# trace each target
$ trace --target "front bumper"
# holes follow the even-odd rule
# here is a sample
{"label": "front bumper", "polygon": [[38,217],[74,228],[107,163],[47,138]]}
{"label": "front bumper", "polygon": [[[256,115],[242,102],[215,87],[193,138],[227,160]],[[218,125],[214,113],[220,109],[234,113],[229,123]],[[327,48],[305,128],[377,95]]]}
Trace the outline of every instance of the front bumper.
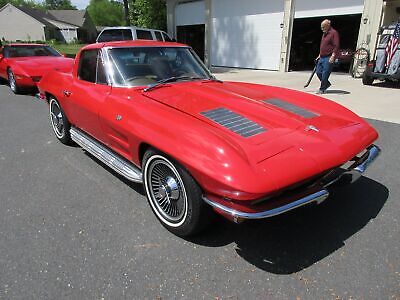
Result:
{"label": "front bumper", "polygon": [[266,209],[262,209],[258,211],[253,207],[247,211],[234,208],[228,206],[215,199],[203,196],[203,200],[211,206],[217,211],[236,222],[245,219],[259,219],[266,218],[278,215],[299,207],[312,203],[320,204],[322,202],[329,196],[328,188],[332,187],[341,183],[352,183],[359,179],[373,161],[376,159],[380,152],[379,146],[371,145],[361,157],[356,157],[351,161],[355,161],[351,166],[339,173],[329,174],[321,179],[317,184],[310,188],[310,192],[296,196],[292,196],[288,199],[284,199],[283,201],[274,201],[278,204],[271,207],[271,205]]}

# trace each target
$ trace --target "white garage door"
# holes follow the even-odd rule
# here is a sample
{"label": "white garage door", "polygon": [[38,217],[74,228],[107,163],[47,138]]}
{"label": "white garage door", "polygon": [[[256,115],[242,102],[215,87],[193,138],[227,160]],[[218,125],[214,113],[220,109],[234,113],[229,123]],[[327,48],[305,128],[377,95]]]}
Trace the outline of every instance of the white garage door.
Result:
{"label": "white garage door", "polygon": [[282,33],[281,23],[283,22],[284,1],[253,0],[244,2],[243,0],[212,0],[212,29],[211,64],[215,66],[221,66],[264,69],[275,70],[279,70],[279,63],[281,47]]}
{"label": "white garage door", "polygon": [[194,2],[190,2],[178,4],[175,10],[175,14],[176,18],[175,22],[176,26],[192,25],[199,24],[205,24],[205,1],[196,1]]}
{"label": "white garage door", "polygon": [[323,16],[342,15],[355,14],[359,14],[363,12],[364,0],[345,0],[323,1],[297,0],[296,0],[295,5],[295,18],[303,18]]}

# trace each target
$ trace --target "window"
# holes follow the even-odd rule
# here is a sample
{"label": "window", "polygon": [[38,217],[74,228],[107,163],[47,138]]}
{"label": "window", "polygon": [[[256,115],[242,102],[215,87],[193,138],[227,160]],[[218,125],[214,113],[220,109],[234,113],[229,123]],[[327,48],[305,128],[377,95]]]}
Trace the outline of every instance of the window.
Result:
{"label": "window", "polygon": [[136,30],[137,39],[152,40],[153,40],[151,32],[148,30]]}
{"label": "window", "polygon": [[173,41],[171,39],[166,33],[162,32],[162,34],[164,38],[165,41],[169,42]]}
{"label": "window", "polygon": [[104,30],[101,34],[98,39],[98,42],[117,41],[130,40],[134,39],[132,37],[132,33],[130,29],[110,29],[108,30]]}
{"label": "window", "polygon": [[15,46],[10,46],[8,52],[9,57],[23,57],[42,56],[61,56],[57,51],[52,48],[48,46],[36,45],[17,45]]}
{"label": "window", "polygon": [[97,49],[93,50],[86,50],[81,53],[79,67],[78,74],[78,78],[82,80],[94,83],[96,82],[96,70],[98,51]]}
{"label": "window", "polygon": [[161,34],[162,33],[158,31],[154,31],[155,35],[157,41],[163,41],[163,39]]}

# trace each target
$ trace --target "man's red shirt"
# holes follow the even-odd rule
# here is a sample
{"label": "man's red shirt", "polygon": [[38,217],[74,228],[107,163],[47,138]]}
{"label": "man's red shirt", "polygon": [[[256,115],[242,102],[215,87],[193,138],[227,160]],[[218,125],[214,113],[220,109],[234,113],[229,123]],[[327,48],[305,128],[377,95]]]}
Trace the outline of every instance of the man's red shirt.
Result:
{"label": "man's red shirt", "polygon": [[320,47],[320,56],[322,57],[329,56],[333,53],[334,53],[336,57],[339,49],[340,42],[339,41],[339,35],[337,31],[331,27],[328,31],[327,33],[323,33],[321,40]]}

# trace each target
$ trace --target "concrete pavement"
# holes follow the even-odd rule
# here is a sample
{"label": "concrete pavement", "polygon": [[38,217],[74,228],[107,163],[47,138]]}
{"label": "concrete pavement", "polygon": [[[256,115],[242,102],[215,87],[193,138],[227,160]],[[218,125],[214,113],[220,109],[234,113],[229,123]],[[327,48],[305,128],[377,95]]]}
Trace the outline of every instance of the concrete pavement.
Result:
{"label": "concrete pavement", "polygon": [[[332,85],[325,95],[321,96],[337,102],[355,112],[361,117],[396,123],[400,123],[400,84],[375,81],[372,87],[363,85],[361,79],[356,79],[345,73],[332,73],[330,79]],[[292,72],[284,73],[273,71],[268,71],[241,69],[214,68],[212,71],[218,79],[229,81],[241,81],[280,86],[297,90],[309,93],[315,93],[319,87],[319,81],[316,75],[307,89],[303,87],[311,72]]]}

